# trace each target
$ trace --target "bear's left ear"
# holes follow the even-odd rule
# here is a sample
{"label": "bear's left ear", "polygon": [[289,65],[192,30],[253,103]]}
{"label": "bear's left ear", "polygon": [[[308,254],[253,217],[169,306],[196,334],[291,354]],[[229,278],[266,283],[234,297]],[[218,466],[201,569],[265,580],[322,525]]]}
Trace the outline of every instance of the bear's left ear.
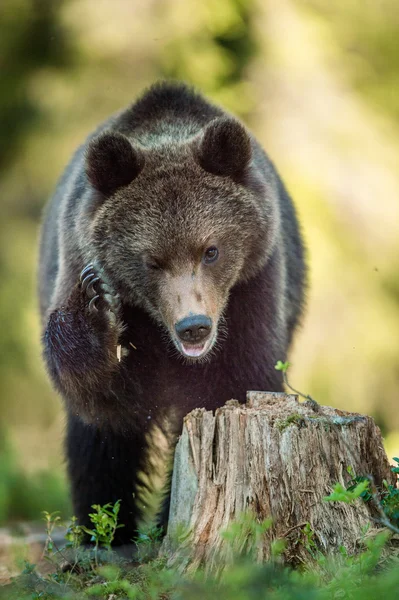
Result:
{"label": "bear's left ear", "polygon": [[105,133],[90,142],[86,156],[86,173],[90,182],[95,189],[106,195],[109,195],[121,187],[127,185],[137,177],[144,165],[144,154],[138,149],[133,147],[129,140],[121,134],[117,133]]}
{"label": "bear's left ear", "polygon": [[223,117],[212,120],[204,131],[202,139],[199,145],[194,148],[194,154],[201,167],[208,172],[218,175],[222,175],[234,177],[242,175],[246,170],[251,159],[252,154],[251,141],[249,135],[246,130],[239,122],[232,118],[227,117]]}

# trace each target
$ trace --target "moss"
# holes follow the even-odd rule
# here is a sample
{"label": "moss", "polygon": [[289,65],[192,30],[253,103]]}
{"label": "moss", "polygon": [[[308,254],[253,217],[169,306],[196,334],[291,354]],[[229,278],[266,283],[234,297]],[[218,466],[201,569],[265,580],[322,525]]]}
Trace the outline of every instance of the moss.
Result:
{"label": "moss", "polygon": [[281,433],[282,432],[288,427],[291,425],[296,425],[300,427],[304,426],[305,422],[305,420],[303,416],[297,413],[296,413],[289,415],[287,418],[283,419],[276,420],[275,425]]}

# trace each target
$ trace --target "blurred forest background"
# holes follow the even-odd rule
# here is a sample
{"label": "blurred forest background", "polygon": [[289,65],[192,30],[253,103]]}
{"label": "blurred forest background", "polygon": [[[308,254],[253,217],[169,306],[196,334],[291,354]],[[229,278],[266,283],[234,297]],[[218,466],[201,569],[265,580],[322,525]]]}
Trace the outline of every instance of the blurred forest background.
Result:
{"label": "blurred forest background", "polygon": [[291,355],[290,382],[323,403],[374,415],[382,429],[390,457],[399,453],[399,67],[399,5],[395,0],[176,0],[2,0],[0,4],[0,429],[0,524],[13,519],[39,518],[41,509],[70,511],[62,454],[63,420],[61,403],[51,388],[42,365],[36,287],[37,238],[42,209],[73,150],[100,121],[134,100],[136,95],[158,78],[178,78],[192,83],[246,121],[275,162],[296,202],[309,252],[310,284],[307,316]]}

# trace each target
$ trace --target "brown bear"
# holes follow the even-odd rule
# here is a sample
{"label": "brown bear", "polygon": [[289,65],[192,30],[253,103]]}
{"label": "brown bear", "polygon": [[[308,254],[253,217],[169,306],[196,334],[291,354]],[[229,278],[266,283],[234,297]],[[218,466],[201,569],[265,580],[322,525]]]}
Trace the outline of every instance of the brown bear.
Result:
{"label": "brown bear", "polygon": [[[109,119],[78,149],[60,181],[45,216],[40,247],[40,296],[45,360],[51,378],[64,399],[68,418],[66,448],[75,513],[82,524],[87,524],[91,505],[121,500],[120,520],[126,526],[118,530],[117,543],[129,542],[135,536],[140,515],[139,501],[140,474],[149,470],[148,447],[152,426],[165,424],[178,434],[184,414],[197,407],[215,409],[233,397],[244,403],[247,390],[283,390],[282,374],[274,368],[278,359],[284,361],[303,306],[305,279],[304,250],[293,204],[274,167],[251,133],[237,120],[183,84],[165,82],[154,85],[130,107]],[[159,519],[167,522],[167,506]]]}

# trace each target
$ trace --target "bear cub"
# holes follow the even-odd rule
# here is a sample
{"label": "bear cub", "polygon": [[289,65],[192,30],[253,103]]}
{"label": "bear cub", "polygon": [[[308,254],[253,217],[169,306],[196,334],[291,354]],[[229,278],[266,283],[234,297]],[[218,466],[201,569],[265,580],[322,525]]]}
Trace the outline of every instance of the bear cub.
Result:
{"label": "bear cub", "polygon": [[[151,472],[151,451],[157,451],[153,433],[156,426],[167,432],[172,445],[180,431],[184,415],[196,407],[215,409],[233,397],[244,403],[247,390],[283,391],[282,375],[274,367],[278,359],[284,361],[303,306],[305,280],[304,249],[293,204],[277,172],[258,142],[242,123],[183,84],[158,83],[125,110],[110,118],[77,150],[65,172],[46,211],[41,237],[39,279],[44,355],[50,378],[64,399],[67,416],[66,452],[75,513],[81,524],[87,525],[91,504],[103,504],[121,499],[120,521],[126,526],[117,530],[116,544],[128,542],[135,536],[141,513],[139,498],[143,475]],[[167,505],[158,519],[167,524]]]}

